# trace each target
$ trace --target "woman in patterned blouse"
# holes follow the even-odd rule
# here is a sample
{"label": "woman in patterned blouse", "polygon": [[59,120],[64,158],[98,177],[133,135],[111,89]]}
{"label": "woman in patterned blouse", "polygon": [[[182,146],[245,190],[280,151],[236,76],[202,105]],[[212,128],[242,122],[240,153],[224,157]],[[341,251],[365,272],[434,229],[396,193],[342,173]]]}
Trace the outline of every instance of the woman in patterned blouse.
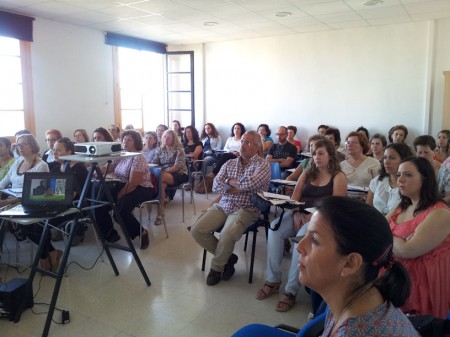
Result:
{"label": "woman in patterned blouse", "polygon": [[[149,244],[149,240],[147,231],[141,228],[139,221],[135,218],[132,212],[135,207],[143,202],[154,198],[155,194],[155,190],[151,182],[150,172],[144,155],[142,153],[137,156],[130,157],[113,160],[109,167],[109,172],[114,172],[114,177],[121,180],[110,189],[113,196],[117,201],[117,208],[131,239],[133,239],[139,235],[141,229],[141,249],[147,248]],[[108,207],[100,207],[95,209],[95,215],[99,226],[106,240],[113,242],[120,240],[120,236],[114,228],[112,220],[110,216]],[[132,152],[142,152],[143,144],[140,133],[134,130],[126,130],[121,134],[122,146],[125,151]]]}
{"label": "woman in patterned blouse", "polygon": [[[162,197],[164,201],[166,198],[166,191],[167,186],[180,185],[188,180],[188,171],[185,159],[185,153],[182,145],[181,144],[175,131],[171,130],[166,130],[161,137],[161,145],[158,149],[153,163],[160,165],[162,168]],[[155,221],[155,225],[160,225],[162,220],[161,215],[162,208],[158,216]]]}

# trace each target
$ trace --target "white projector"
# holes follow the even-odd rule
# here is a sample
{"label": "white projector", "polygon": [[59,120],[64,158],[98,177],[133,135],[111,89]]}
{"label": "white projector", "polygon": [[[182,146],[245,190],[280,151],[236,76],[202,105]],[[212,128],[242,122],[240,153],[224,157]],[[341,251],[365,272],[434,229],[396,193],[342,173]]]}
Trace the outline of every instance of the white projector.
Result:
{"label": "white projector", "polygon": [[75,144],[75,154],[78,154],[92,156],[104,156],[116,153],[121,152],[122,146],[120,142],[88,142],[86,143],[81,143]]}

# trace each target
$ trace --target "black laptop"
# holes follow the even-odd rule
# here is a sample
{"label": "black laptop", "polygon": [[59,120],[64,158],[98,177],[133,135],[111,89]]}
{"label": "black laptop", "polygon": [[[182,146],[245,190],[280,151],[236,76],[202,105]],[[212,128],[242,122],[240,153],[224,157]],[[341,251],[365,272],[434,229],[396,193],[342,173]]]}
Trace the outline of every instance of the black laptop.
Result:
{"label": "black laptop", "polygon": [[67,210],[73,206],[73,186],[74,178],[73,174],[56,172],[25,172],[22,195],[21,204],[0,213],[1,217],[28,217],[32,218],[49,217],[54,216]]}

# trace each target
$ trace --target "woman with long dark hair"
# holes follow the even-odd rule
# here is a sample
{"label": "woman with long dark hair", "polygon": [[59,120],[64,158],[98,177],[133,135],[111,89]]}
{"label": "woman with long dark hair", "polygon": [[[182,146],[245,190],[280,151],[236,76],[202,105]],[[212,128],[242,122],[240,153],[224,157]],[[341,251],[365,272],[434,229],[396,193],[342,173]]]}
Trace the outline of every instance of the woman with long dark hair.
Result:
{"label": "woman with long dark hair", "polygon": [[439,198],[436,179],[432,165],[427,159],[410,157],[402,162],[399,167],[397,184],[401,195],[401,200],[399,206],[387,215],[394,238],[393,250],[396,259],[403,264],[410,274],[412,285],[410,297],[402,309],[406,312],[420,314],[431,314],[437,317],[446,318],[450,304],[450,242],[450,208]]}
{"label": "woman with long dark hair", "polygon": [[385,215],[398,205],[400,201],[400,197],[397,185],[397,174],[398,168],[402,160],[413,155],[408,145],[401,143],[391,143],[386,148],[384,152],[384,158],[381,162],[381,170],[380,175],[372,179],[369,185],[369,191],[366,199],[366,203],[374,207]]}

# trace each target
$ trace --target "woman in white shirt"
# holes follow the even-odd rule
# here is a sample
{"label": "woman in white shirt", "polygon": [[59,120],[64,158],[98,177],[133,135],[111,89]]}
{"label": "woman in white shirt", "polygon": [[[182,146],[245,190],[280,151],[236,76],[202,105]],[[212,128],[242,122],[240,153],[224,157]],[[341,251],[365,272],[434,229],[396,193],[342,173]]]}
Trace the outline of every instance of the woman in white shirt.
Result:
{"label": "woman in white shirt", "polygon": [[221,155],[218,162],[214,168],[212,172],[213,176],[217,175],[224,163],[230,159],[236,158],[240,156],[240,152],[241,139],[242,135],[246,132],[245,126],[238,122],[232,125],[231,132],[231,136],[228,138],[224,147],[224,150],[228,152]]}
{"label": "woman in white shirt", "polygon": [[[19,135],[16,144],[16,150],[15,150],[20,157],[12,164],[7,174],[0,182],[0,189],[11,187],[15,189],[23,187],[24,175],[25,172],[48,172],[49,170],[47,163],[42,160],[39,156],[39,146],[34,136],[29,134]],[[8,198],[8,199],[0,201],[0,207],[10,204],[18,202],[18,199],[12,198]]]}
{"label": "woman in white shirt", "polygon": [[[360,133],[356,132],[350,132],[346,139],[346,151],[348,158],[340,163],[342,170],[346,176],[349,185],[355,185],[361,187],[368,187],[371,180],[375,177],[379,175],[381,167],[380,162],[374,158],[365,155],[369,150],[369,145],[366,137]],[[352,198],[358,198],[363,199],[366,194],[358,192],[355,193],[351,192],[348,196]]]}
{"label": "woman in white shirt", "polygon": [[391,143],[385,148],[380,175],[372,179],[369,185],[369,191],[366,199],[366,203],[372,206],[385,215],[398,206],[400,200],[400,196],[397,185],[397,171],[402,160],[413,155],[409,147],[403,143]]}

